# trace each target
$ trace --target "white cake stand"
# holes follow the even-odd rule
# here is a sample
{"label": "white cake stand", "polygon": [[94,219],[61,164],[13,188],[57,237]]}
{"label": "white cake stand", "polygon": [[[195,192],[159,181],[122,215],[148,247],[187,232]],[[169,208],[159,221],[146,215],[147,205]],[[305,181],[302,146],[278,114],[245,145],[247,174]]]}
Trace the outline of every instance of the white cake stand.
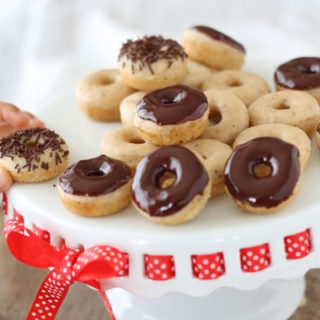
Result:
{"label": "white cake stand", "polygon": [[[57,179],[34,185],[16,183],[8,193],[9,217],[12,217],[13,206],[24,217],[25,225],[31,229],[35,226],[49,231],[52,244],[59,245],[63,239],[68,247],[74,248],[80,246],[86,248],[96,245],[111,245],[129,254],[130,266],[129,276],[117,277],[102,282],[107,291],[117,319],[134,320],[185,319],[216,319],[259,320],[263,319],[284,320],[292,314],[301,300],[304,290],[304,275],[309,269],[320,267],[320,200],[316,191],[320,177],[320,154],[314,145],[309,166],[305,174],[300,193],[290,206],[278,213],[267,215],[252,215],[238,209],[226,195],[211,199],[201,214],[195,219],[187,224],[176,226],[163,226],[152,223],[138,214],[132,206],[116,215],[102,218],[84,218],[68,212],[63,206],[53,185],[57,183]],[[120,126],[120,124],[97,123],[89,120],[82,115],[72,97],[65,97],[49,102],[38,114],[48,126],[63,136],[70,146],[70,163],[83,159],[98,156],[100,140],[106,132]],[[216,279],[202,280],[195,277],[191,267],[191,256],[211,253],[223,252],[226,270],[222,276]],[[176,274],[174,278],[166,281],[153,281],[145,275],[144,254],[153,255],[170,255],[174,257]],[[271,263],[264,271],[250,273],[241,269],[240,249],[261,245],[266,243],[269,247]],[[310,229],[312,245],[311,252],[302,259],[287,260],[284,237]]]}

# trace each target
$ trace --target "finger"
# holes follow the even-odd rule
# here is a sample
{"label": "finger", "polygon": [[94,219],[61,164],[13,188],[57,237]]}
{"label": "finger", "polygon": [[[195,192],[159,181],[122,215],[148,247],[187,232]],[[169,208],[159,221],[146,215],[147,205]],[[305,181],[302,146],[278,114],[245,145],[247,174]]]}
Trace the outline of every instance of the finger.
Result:
{"label": "finger", "polygon": [[18,128],[25,126],[28,124],[28,117],[15,106],[11,104],[5,103],[0,103],[0,121],[4,122],[8,122],[9,124]]}
{"label": "finger", "polygon": [[24,112],[25,116],[27,116],[29,121],[28,128],[37,127],[44,128],[45,126],[45,124],[40,120],[32,114],[29,112]]}
{"label": "finger", "polygon": [[18,130],[17,129],[17,128],[7,123],[0,123],[0,139]]}
{"label": "finger", "polygon": [[10,174],[5,168],[1,167],[0,168],[0,192],[2,192],[6,191],[12,186],[13,182],[12,176]]}

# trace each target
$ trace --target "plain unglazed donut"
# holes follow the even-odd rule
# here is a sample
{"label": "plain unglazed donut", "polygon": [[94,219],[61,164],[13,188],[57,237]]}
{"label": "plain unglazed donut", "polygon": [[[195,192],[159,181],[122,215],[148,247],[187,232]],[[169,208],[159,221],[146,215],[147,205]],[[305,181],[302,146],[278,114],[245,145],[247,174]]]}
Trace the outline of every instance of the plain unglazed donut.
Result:
{"label": "plain unglazed donut", "polygon": [[304,131],[296,127],[284,124],[262,124],[247,129],[240,133],[240,134],[236,139],[233,145],[233,149],[242,144],[259,137],[273,137],[278,138],[284,141],[296,146],[298,148],[300,155],[300,161],[302,170],[305,170],[307,167],[310,155],[311,149],[311,144],[310,140]]}
{"label": "plain unglazed donut", "polygon": [[303,172],[300,167],[299,155],[299,151],[296,146],[278,138],[272,137],[258,137],[236,147],[227,162],[224,175],[227,193],[239,207],[249,212],[258,214],[267,213],[271,213],[282,209],[291,203],[298,193],[300,188]]}
{"label": "plain unglazed donut", "polygon": [[275,84],[277,90],[286,90],[290,89],[297,90],[308,93],[316,98],[320,104],[320,57],[301,57],[286,62],[280,65],[276,70],[274,76]]}
{"label": "plain unglazed donut", "polygon": [[188,59],[187,66],[187,71],[186,75],[182,81],[181,84],[185,85],[201,90],[204,83],[210,78],[212,74],[216,72],[216,70],[214,70],[198,62]]}
{"label": "plain unglazed donut", "polygon": [[300,91],[286,90],[267,94],[261,97],[260,97],[251,104],[248,109],[250,117],[250,122],[252,126],[268,123],[282,123],[295,126],[305,131],[308,136],[312,137],[320,120],[320,108],[315,98],[308,94]]}
{"label": "plain unglazed donut", "polygon": [[187,56],[184,50],[176,41],[169,39],[165,39],[160,36],[147,36],[134,41],[128,40],[121,48],[118,60],[118,68],[123,78],[128,85],[138,90],[147,91],[154,90],[179,83],[184,77],[186,73],[187,63]]}
{"label": "plain unglazed donut", "polygon": [[128,166],[122,162],[102,155],[95,158],[85,160],[81,160],[67,168],[63,174],[59,177],[58,193],[65,207],[70,211],[81,216],[96,217],[109,215],[119,211],[129,205],[130,201],[130,196],[132,175]]}
{"label": "plain unglazed donut", "polygon": [[[167,225],[174,225],[184,223],[196,217],[205,205],[210,195],[210,189],[211,185],[209,175],[200,158],[187,148],[177,145],[161,147],[141,160],[137,167],[132,183],[132,191],[131,195],[133,203],[138,211],[145,217],[154,222]],[[171,185],[162,186],[161,180],[167,174],[171,174],[175,176]]]}
{"label": "plain unglazed donut", "polygon": [[124,162],[133,170],[134,170],[139,161],[145,156],[156,149],[158,147],[154,145],[141,139],[136,128],[127,126],[129,127],[123,127],[112,131],[106,134],[103,138],[101,142],[100,149],[101,153],[113,158],[120,160]]}
{"label": "plain unglazed donut", "polygon": [[224,169],[227,161],[229,157],[232,152],[232,148],[228,145],[224,143],[217,140],[211,139],[201,139],[201,138],[187,143],[183,145],[190,149],[198,154],[203,158],[205,166],[207,170],[210,177],[211,183],[211,197],[217,196],[225,192],[224,181]]}
{"label": "plain unglazed donut", "polygon": [[8,170],[16,182],[36,183],[48,180],[59,175],[67,167],[69,153],[68,146],[61,136],[50,130],[45,128],[32,128],[34,129],[19,130],[0,140],[0,165]]}
{"label": "plain unglazed donut", "polygon": [[237,96],[248,106],[255,100],[259,97],[270,92],[269,87],[265,80],[256,74],[251,72],[247,72],[238,70],[227,70],[225,71],[217,72],[211,76],[211,78],[206,81],[203,86],[203,90],[216,89],[223,90],[234,93]]}
{"label": "plain unglazed donut", "polygon": [[183,35],[183,45],[187,53],[190,58],[199,62],[205,64],[214,69],[220,70],[231,69],[240,69],[244,62],[245,50],[241,44],[228,36],[214,29],[204,26],[195,26],[185,31]]}
{"label": "plain unglazed donut", "polygon": [[135,91],[124,82],[118,70],[114,69],[106,69],[91,73],[84,77],[79,84],[76,90],[76,100],[82,112],[88,117],[94,120],[101,121],[120,121],[120,116],[119,107],[122,100],[127,96]]}
{"label": "plain unglazed donut", "polygon": [[183,85],[176,85],[153,91],[144,96],[138,104],[136,111],[135,124],[141,137],[145,140],[157,145],[171,145],[184,143],[193,140],[201,135],[207,126],[209,113],[208,108],[207,99],[202,91]]}
{"label": "plain unglazed donut", "polygon": [[124,126],[135,126],[134,122],[136,113],[136,107],[138,103],[143,97],[147,92],[142,91],[138,91],[128,96],[124,99],[122,101],[120,105],[120,115],[121,121]]}
{"label": "plain unglazed donut", "polygon": [[[249,126],[249,116],[247,108],[243,102],[238,97],[231,93],[218,90],[212,89],[204,92],[208,99],[209,115],[209,124],[202,136],[203,138],[216,139],[227,144],[232,144],[234,140],[239,134],[241,132]],[[218,119],[218,123],[211,124],[210,119],[215,120],[216,117]]]}

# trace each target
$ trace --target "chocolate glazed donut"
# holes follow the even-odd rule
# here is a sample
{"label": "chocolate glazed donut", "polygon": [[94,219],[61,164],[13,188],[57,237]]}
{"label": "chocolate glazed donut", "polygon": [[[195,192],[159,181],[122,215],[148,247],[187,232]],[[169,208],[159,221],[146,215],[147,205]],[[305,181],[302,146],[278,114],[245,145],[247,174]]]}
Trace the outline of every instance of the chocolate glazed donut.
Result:
{"label": "chocolate glazed donut", "polygon": [[183,85],[176,85],[150,92],[141,99],[136,108],[137,114],[138,117],[145,120],[149,120],[159,125],[173,125],[200,118],[208,108],[208,104],[206,96],[204,95],[202,91]]}
{"label": "chocolate glazed donut", "polygon": [[129,167],[124,163],[118,160],[102,155],[98,157],[86,160],[82,160],[69,167],[60,178],[57,190],[60,197],[66,209],[78,215],[90,217],[97,217],[109,215],[119,211],[126,207],[130,202],[130,195],[132,176]]}
{"label": "chocolate glazed donut", "polygon": [[101,156],[91,159],[80,161],[67,168],[63,175],[60,176],[59,181],[59,185],[64,192],[74,195],[87,196],[96,196],[110,193],[129,181],[131,177],[130,168],[122,162],[118,160],[110,158],[102,154]]}
{"label": "chocolate glazed donut", "polygon": [[[133,180],[131,197],[138,210],[144,212],[148,218],[160,218],[172,216],[182,211],[194,200],[197,195],[205,197],[205,201],[199,207],[191,206],[195,212],[187,213],[187,220],[193,218],[201,209],[205,204],[210,192],[210,184],[208,189],[209,177],[207,172],[196,155],[186,148],[176,145],[172,146],[161,147],[143,159],[137,167]],[[175,175],[175,180],[172,185],[162,188],[160,180],[168,172]],[[166,220],[165,224],[176,224]],[[164,223],[160,221],[154,220],[155,222]],[[186,222],[185,220],[176,223]]]}
{"label": "chocolate glazed donut", "polygon": [[301,57],[289,61],[279,66],[275,72],[274,77],[276,84],[289,89],[308,90],[320,87],[320,58],[316,57]]}
{"label": "chocolate glazed donut", "polygon": [[[290,198],[294,193],[300,177],[299,150],[294,146],[277,138],[267,137],[261,137],[250,141],[237,147],[231,155],[226,165],[224,174],[227,190],[231,197],[242,204],[244,209],[248,209],[247,206],[262,210],[256,213],[263,213],[263,208],[271,209],[279,206]],[[268,175],[260,178],[255,174],[255,167],[262,164],[267,166],[272,170]]]}

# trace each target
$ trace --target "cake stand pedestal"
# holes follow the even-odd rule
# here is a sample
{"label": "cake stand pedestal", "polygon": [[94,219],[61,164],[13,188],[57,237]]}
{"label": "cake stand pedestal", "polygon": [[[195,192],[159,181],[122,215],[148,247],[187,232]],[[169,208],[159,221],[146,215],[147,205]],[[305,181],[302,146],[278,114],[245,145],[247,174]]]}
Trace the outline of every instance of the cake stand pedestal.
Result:
{"label": "cake stand pedestal", "polygon": [[140,320],[144,319],[153,320],[178,320],[176,319],[191,320],[198,319],[207,320],[286,320],[293,314],[301,302],[304,294],[305,286],[305,280],[302,278],[295,280],[284,281],[278,280],[272,280],[263,285],[258,289],[250,291],[244,291],[236,289],[226,288],[222,288],[217,290],[205,297],[190,297],[182,294],[172,293],[156,299],[147,299],[139,298],[120,288],[115,288],[108,291],[108,296],[113,308],[114,313],[117,320]]}

